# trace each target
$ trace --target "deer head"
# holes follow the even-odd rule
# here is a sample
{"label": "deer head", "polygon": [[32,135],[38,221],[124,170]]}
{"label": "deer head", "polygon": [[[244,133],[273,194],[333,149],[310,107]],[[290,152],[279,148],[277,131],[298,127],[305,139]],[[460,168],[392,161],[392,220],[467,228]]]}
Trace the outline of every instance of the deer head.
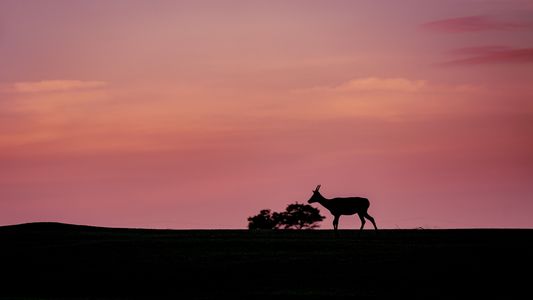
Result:
{"label": "deer head", "polygon": [[319,190],[321,186],[322,185],[318,185],[315,190],[311,191],[313,192],[313,194],[309,200],[308,199],[308,203],[313,203],[318,202],[323,199],[323,197],[319,192]]}

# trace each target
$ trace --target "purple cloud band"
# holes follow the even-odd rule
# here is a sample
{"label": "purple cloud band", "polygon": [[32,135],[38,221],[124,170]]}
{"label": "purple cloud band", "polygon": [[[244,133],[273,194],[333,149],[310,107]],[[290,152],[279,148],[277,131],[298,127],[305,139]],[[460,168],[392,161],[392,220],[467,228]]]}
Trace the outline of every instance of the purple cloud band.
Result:
{"label": "purple cloud band", "polygon": [[453,51],[454,54],[463,55],[467,55],[469,57],[452,60],[444,63],[443,65],[453,66],[464,65],[477,65],[484,64],[507,63],[533,63],[533,48],[514,48],[495,46],[487,46],[485,47],[464,48]]}
{"label": "purple cloud band", "polygon": [[514,22],[497,20],[487,16],[469,16],[463,17],[446,19],[430,22],[420,25],[425,29],[438,32],[451,33],[476,32],[483,31],[492,31],[496,30],[501,31],[518,30],[532,27],[532,24],[530,24],[519,22]]}

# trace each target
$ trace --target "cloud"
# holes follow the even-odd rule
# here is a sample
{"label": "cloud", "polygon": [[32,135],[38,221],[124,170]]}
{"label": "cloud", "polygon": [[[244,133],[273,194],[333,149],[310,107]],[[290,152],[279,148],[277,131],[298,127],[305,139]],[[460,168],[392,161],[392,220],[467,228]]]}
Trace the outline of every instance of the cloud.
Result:
{"label": "cloud", "polygon": [[456,59],[443,63],[443,65],[450,66],[477,65],[503,63],[514,63],[518,64],[529,63],[533,63],[533,48],[514,48],[494,46],[487,46],[483,47],[462,48],[453,51],[453,54],[458,55],[467,55],[467,57]]}
{"label": "cloud", "polygon": [[404,78],[389,78],[367,77],[365,78],[357,78],[336,86],[330,87],[316,87],[312,90],[319,91],[344,92],[361,92],[384,91],[407,92],[415,92],[425,87],[427,82],[423,80],[411,80]]}
{"label": "cloud", "polygon": [[457,55],[484,55],[490,53],[494,53],[502,51],[507,51],[512,49],[511,47],[496,45],[489,45],[485,46],[467,47],[455,49],[451,51],[450,50],[450,54]]}
{"label": "cloud", "polygon": [[76,90],[85,89],[101,88],[107,85],[107,83],[102,81],[91,81],[69,80],[42,80],[44,81],[20,82],[13,83],[10,90],[19,93],[51,92],[60,92]]}
{"label": "cloud", "polygon": [[524,29],[533,27],[531,24],[520,22],[516,22],[497,20],[487,16],[469,16],[465,17],[453,18],[435,21],[420,25],[425,29],[438,32],[451,33],[475,32],[484,31],[507,31]]}

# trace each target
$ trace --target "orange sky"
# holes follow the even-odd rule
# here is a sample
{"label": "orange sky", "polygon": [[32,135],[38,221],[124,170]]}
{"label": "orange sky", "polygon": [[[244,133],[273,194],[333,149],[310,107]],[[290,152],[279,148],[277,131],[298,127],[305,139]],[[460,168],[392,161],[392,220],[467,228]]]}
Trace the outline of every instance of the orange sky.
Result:
{"label": "orange sky", "polygon": [[[381,228],[533,227],[533,1],[466,0],[346,1],[0,1],[0,225],[37,221],[55,221],[106,226],[174,228],[246,228],[246,218],[265,208],[282,211],[288,203],[306,201],[318,183],[325,197],[361,195],[371,199],[370,211]],[[342,217],[340,228],[358,228],[357,217]],[[331,228],[329,215],[321,228]]]}

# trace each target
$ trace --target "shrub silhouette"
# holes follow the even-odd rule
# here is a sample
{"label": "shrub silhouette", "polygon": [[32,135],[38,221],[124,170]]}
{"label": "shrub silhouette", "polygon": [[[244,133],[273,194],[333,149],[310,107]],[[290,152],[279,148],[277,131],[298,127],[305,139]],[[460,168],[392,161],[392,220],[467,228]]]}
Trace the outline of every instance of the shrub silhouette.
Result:
{"label": "shrub silhouette", "polygon": [[248,218],[248,228],[251,229],[311,229],[319,227],[318,223],[324,219],[325,217],[321,215],[318,209],[306,204],[301,204],[296,202],[288,205],[285,211],[280,213],[276,212],[273,213],[268,209],[261,210],[259,214]]}
{"label": "shrub silhouette", "polygon": [[248,229],[252,230],[255,229],[272,229],[276,228],[276,222],[274,221],[273,214],[272,214],[270,209],[262,209],[259,214],[248,218]]}

